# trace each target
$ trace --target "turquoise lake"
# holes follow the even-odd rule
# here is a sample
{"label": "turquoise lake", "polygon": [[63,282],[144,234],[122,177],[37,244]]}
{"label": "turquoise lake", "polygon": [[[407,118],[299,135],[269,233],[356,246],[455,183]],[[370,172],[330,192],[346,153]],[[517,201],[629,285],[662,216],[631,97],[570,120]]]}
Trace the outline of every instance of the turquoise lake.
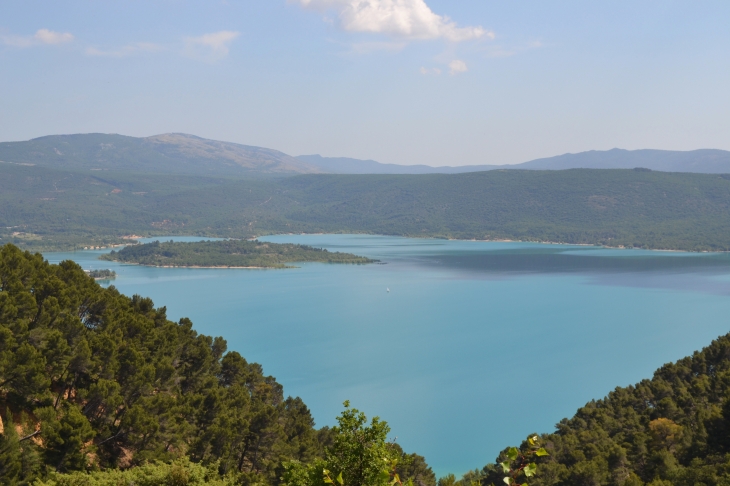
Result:
{"label": "turquoise lake", "polygon": [[297,269],[277,270],[151,268],[95,260],[108,250],[44,254],[51,263],[72,258],[85,268],[113,268],[119,275],[113,283],[124,294],[150,296],[158,306],[166,306],[169,319],[191,317],[198,332],[225,337],[229,348],[259,363],[284,386],[286,395],[301,396],[312,411],[318,426],[333,424],[346,398],[357,408],[388,421],[397,440],[407,451],[422,454],[438,475],[459,474],[491,462],[502,448],[517,444],[531,432],[553,432],[555,423],[592,399],[604,397],[611,389],[649,378],[660,365],[684,357],[730,331],[730,255],[607,249],[582,246],[436,240],[357,235],[284,235],[261,238],[266,241],[299,243],[376,258],[385,264],[362,265],[299,264]]}

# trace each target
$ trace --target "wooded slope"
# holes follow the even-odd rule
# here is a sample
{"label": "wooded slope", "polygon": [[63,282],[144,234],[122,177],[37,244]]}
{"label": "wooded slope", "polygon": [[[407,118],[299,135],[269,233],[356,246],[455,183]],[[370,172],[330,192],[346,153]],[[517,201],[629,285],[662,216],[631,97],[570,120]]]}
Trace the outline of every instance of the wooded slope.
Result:
{"label": "wooded slope", "polygon": [[62,172],[43,168],[0,164],[0,239],[21,245],[35,245],[32,234],[44,241],[85,243],[132,233],[144,235],[194,235],[242,238],[273,233],[306,232],[356,232],[428,237],[526,240],[690,250],[730,250],[730,175],[671,173],[637,170],[495,171],[448,175],[304,175],[275,180],[247,180],[123,173]]}
{"label": "wooded slope", "polygon": [[10,244],[0,248],[0,412],[5,430],[0,437],[0,478],[10,484],[43,476],[50,471],[67,471],[134,466],[156,460],[168,461],[185,456],[204,465],[217,462],[220,473],[233,472],[250,483],[277,483],[282,460],[296,459],[306,462],[321,454],[328,429],[316,430],[309,410],[299,398],[286,397],[276,378],[264,374],[261,365],[248,362],[235,351],[226,352],[226,340],[197,334],[188,318],[175,323],[167,319],[164,306],[156,308],[150,298],[122,296],[114,287],[102,288],[75,263],[67,261],[51,266],[39,255],[26,254]]}

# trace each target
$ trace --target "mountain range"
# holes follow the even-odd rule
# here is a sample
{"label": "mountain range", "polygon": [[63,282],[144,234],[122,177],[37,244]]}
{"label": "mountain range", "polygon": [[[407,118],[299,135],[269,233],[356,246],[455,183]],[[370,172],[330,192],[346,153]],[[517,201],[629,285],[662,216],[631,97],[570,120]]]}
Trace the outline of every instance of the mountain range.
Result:
{"label": "mountain range", "polygon": [[0,161],[65,170],[106,170],[166,174],[220,176],[275,175],[318,173],[322,171],[286,154],[271,149],[205,139],[192,135],[173,133],[141,138],[112,134],[95,134],[60,135],[46,136],[22,142],[0,142]]}
{"label": "mountain range", "polygon": [[105,170],[221,177],[262,177],[325,173],[336,174],[452,174],[502,169],[559,170],[583,168],[594,169],[623,169],[642,168],[667,172],[730,173],[730,151],[711,149],[684,151],[617,149],[566,154],[510,165],[482,165],[442,166],[386,164],[371,160],[313,155],[291,156],[277,150],[228,142],[210,140],[187,134],[173,133],[141,138],[112,134],[85,134],[44,136],[27,141],[0,143],[0,162],[39,166],[65,170]]}
{"label": "mountain range", "polygon": [[650,150],[652,149],[636,150],[611,149],[606,151],[590,151],[538,159],[518,164],[506,165],[485,165],[443,166],[383,164],[372,160],[363,160],[341,157],[323,157],[319,155],[300,155],[296,158],[327,173],[348,174],[431,174],[435,173],[452,174],[502,169],[545,170],[588,169],[623,169],[644,168],[652,170],[670,172],[721,173],[730,173],[730,151],[711,149],[705,149],[686,151]]}

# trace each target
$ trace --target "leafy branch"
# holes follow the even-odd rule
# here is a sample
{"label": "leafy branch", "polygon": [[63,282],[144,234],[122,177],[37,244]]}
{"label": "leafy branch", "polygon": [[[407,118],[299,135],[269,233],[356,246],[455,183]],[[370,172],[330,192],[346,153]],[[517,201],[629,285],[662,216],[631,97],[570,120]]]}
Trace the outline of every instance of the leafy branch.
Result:
{"label": "leafy branch", "polygon": [[539,445],[539,436],[535,435],[528,438],[528,445],[526,451],[522,451],[515,447],[509,448],[506,454],[508,458],[499,464],[506,475],[503,479],[504,483],[508,485],[521,486],[528,486],[527,481],[522,482],[518,481],[522,476],[529,478],[535,475],[537,471],[537,465],[534,461],[534,457],[539,457],[548,456],[549,454],[544,447]]}

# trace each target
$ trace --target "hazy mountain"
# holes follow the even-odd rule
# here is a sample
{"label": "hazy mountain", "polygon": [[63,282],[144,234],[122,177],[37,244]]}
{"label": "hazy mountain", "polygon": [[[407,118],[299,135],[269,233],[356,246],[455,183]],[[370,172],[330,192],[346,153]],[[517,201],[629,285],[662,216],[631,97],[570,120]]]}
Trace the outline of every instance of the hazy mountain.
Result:
{"label": "hazy mountain", "polygon": [[510,167],[523,169],[556,170],[576,168],[611,169],[622,168],[626,169],[640,167],[658,171],[675,172],[716,173],[730,173],[730,152],[716,149],[705,149],[689,151],[646,150],[633,150],[614,149],[606,151],[591,151],[539,159],[515,165]]}
{"label": "hazy mountain", "polygon": [[506,167],[491,165],[451,166],[434,167],[426,165],[408,165],[386,164],[371,160],[365,160],[343,157],[323,157],[319,155],[301,155],[296,158],[327,173],[340,174],[420,174],[443,173],[459,173],[489,170]]}
{"label": "hazy mountain", "polygon": [[442,166],[382,164],[376,161],[341,157],[323,157],[319,155],[305,155],[294,157],[272,149],[211,140],[191,135],[174,133],[141,138],[112,134],[86,134],[45,136],[27,141],[0,143],[0,161],[49,167],[65,170],[107,170],[185,175],[226,176],[279,176],[314,173],[355,174],[425,174],[438,173],[451,174],[499,169],[525,169],[556,170],[578,168],[632,168],[641,167],[659,171],[709,173],[730,173],[730,152],[711,149],[689,151],[639,150],[632,151],[617,149],[566,154],[513,165],[488,165]]}
{"label": "hazy mountain", "polygon": [[444,173],[449,174],[500,169],[516,169],[557,170],[579,168],[612,169],[617,168],[647,168],[653,170],[671,172],[719,173],[730,173],[730,152],[721,150],[707,149],[689,151],[633,150],[612,149],[607,151],[591,151],[539,159],[519,164],[509,165],[483,165],[434,167],[423,165],[415,165],[411,166],[379,163],[375,161],[336,157],[322,157],[318,155],[304,155],[296,158],[325,172],[344,174],[413,174]]}
{"label": "hazy mountain", "polygon": [[498,165],[465,165],[453,167],[432,167],[428,165],[411,165],[383,164],[374,160],[352,159],[348,157],[323,157],[319,155],[300,155],[296,158],[310,165],[318,167],[324,172],[332,174],[459,174],[463,172],[475,172],[486,170],[500,169],[504,166]]}
{"label": "hazy mountain", "polygon": [[165,134],[142,138],[111,134],[76,134],[47,136],[21,142],[0,142],[0,161],[42,166],[68,170],[107,170],[215,176],[258,175],[287,175],[321,172],[316,167],[310,166],[284,153],[271,149],[210,140],[186,134]]}

